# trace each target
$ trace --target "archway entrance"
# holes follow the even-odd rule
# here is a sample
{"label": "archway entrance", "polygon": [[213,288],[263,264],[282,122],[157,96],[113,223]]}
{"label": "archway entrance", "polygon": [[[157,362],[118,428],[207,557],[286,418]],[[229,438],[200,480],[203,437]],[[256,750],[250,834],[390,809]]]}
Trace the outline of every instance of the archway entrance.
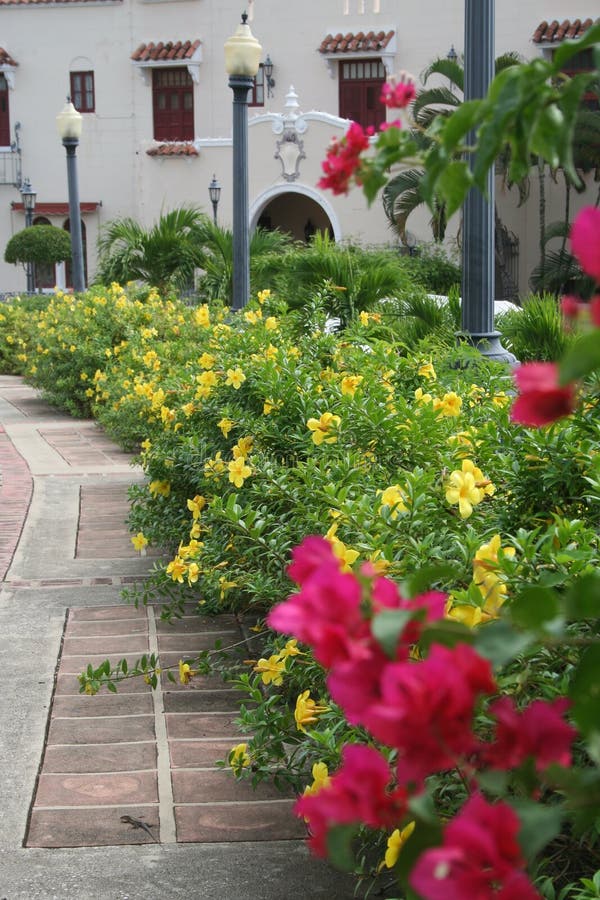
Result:
{"label": "archway entrance", "polygon": [[297,241],[308,242],[316,232],[328,233],[332,239],[336,237],[334,224],[321,204],[311,197],[304,193],[287,190],[271,198],[254,214],[252,226],[259,226],[273,230],[277,229],[288,234]]}

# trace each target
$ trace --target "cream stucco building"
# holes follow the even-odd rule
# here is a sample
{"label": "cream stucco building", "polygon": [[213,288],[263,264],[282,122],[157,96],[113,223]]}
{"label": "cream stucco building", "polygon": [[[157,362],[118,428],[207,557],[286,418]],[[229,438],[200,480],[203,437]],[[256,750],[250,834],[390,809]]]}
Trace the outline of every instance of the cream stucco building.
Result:
{"label": "cream stucco building", "polygon": [[[230,226],[232,210],[231,92],[225,75],[223,44],[239,23],[240,4],[225,0],[0,0],[0,247],[25,224],[18,184],[28,177],[37,193],[36,218],[64,227],[68,219],[65,153],[56,132],[55,119],[69,93],[83,115],[83,133],[77,157],[88,279],[94,276],[97,236],[102,225],[115,217],[130,216],[149,226],[164,211],[186,203],[211,211],[207,189],[214,173],[223,188],[217,214],[221,224]],[[249,181],[250,221],[287,229],[301,240],[316,229],[328,229],[336,238],[388,244],[395,241],[378,202],[370,210],[359,191],[337,198],[316,188],[330,138],[343,134],[350,116],[369,120],[382,114],[376,107],[381,78],[403,69],[417,76],[430,61],[454,48],[462,52],[464,0],[424,0],[411,4],[388,0],[249,0],[250,26],[273,64],[270,84],[262,67],[249,114]],[[563,35],[536,31],[541,22],[587,20],[598,15],[598,0],[578,0],[577,9],[561,0],[498,0],[496,7],[496,53],[515,50],[527,58],[549,51]],[[517,197],[498,195],[503,218],[520,243],[518,277],[522,290],[536,258],[537,203],[517,208]],[[0,292],[25,289],[23,270],[0,261]],[[419,240],[430,240],[426,214],[411,219],[410,228]],[[41,285],[66,276],[60,270],[37,273]]]}

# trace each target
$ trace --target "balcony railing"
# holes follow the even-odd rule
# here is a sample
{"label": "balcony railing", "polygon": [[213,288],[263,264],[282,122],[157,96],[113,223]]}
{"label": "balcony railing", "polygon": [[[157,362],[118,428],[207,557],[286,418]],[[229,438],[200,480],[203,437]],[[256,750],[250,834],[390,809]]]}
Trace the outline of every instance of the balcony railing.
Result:
{"label": "balcony railing", "polygon": [[0,185],[9,185],[20,189],[22,182],[21,149],[20,144],[20,123],[16,122],[14,130],[15,137],[9,148],[0,148]]}

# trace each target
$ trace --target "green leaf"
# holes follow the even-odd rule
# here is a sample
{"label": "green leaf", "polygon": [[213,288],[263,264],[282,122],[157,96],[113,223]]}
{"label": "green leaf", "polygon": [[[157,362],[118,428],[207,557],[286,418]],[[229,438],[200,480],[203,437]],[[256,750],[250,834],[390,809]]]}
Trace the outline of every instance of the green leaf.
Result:
{"label": "green leaf", "polygon": [[478,773],[477,779],[480,786],[487,792],[495,796],[504,796],[508,787],[509,779],[509,773],[501,771],[488,770]]}
{"label": "green leaf", "polygon": [[535,585],[524,589],[512,602],[510,608],[511,619],[518,625],[524,628],[538,629],[545,623],[554,619],[559,615],[561,608],[560,596],[551,588]]}
{"label": "green leaf", "polygon": [[566,614],[569,619],[576,620],[600,618],[600,575],[592,574],[580,577],[567,592],[565,599]]}
{"label": "green leaf", "polygon": [[456,149],[457,145],[476,124],[483,109],[483,101],[479,100],[464,101],[444,122],[440,133],[443,143],[447,150],[452,151]]}
{"label": "green leaf", "polygon": [[576,54],[600,42],[600,21],[597,21],[591,28],[587,29],[583,37],[577,40],[567,40],[561,43],[559,47],[553,52],[552,67],[555,74],[559,74],[569,59]]}
{"label": "green leaf", "polygon": [[523,652],[534,640],[534,635],[520,633],[514,630],[508,622],[502,621],[496,621],[482,627],[476,632],[474,647],[480,654],[492,662],[495,667],[500,668]]}
{"label": "green leaf", "polygon": [[117,689],[116,685],[112,682],[108,682],[107,685],[108,690],[113,693],[117,693]]}
{"label": "green leaf", "polygon": [[411,610],[385,610],[373,617],[371,624],[371,630],[373,635],[389,658],[395,660],[399,637],[409,621],[413,618]]}
{"label": "green leaf", "polygon": [[421,567],[408,577],[404,582],[404,589],[409,597],[413,598],[422,593],[428,590],[437,582],[442,582],[452,580],[456,580],[458,576],[458,571],[457,567],[447,563],[442,563]]}
{"label": "green leaf", "polygon": [[443,619],[426,626],[420,639],[419,644],[424,650],[428,650],[432,644],[439,644],[451,648],[460,643],[465,643],[472,644],[474,640],[475,632],[460,622],[449,619]]}
{"label": "green leaf", "polygon": [[565,126],[565,118],[563,112],[554,103],[540,109],[536,118],[533,130],[531,134],[531,151],[545,159],[554,170],[559,166],[561,159],[561,148],[565,148],[562,142],[562,130]]}
{"label": "green leaf", "polygon": [[343,871],[352,871],[355,866],[355,857],[352,847],[352,843],[358,831],[358,826],[354,825],[340,825],[332,828],[328,831],[327,838],[327,846],[329,859],[335,866]]}
{"label": "green leaf", "polygon": [[513,799],[509,803],[517,813],[521,823],[521,828],[519,834],[519,842],[526,858],[531,859],[537,855],[560,831],[563,814],[562,808],[557,806],[551,806],[524,799]]}
{"label": "green leaf", "polygon": [[584,652],[570,686],[569,694],[572,701],[571,713],[581,732],[585,735],[589,735],[600,730],[600,644],[594,644]]}
{"label": "green leaf", "polygon": [[470,168],[467,162],[463,160],[458,161],[449,162],[437,183],[437,190],[445,200],[447,204],[447,215],[449,219],[462,205],[465,199],[467,193],[473,184],[473,179]]}
{"label": "green leaf", "polygon": [[580,337],[562,359],[559,364],[559,383],[563,385],[587,375],[600,368],[600,342],[596,330]]}

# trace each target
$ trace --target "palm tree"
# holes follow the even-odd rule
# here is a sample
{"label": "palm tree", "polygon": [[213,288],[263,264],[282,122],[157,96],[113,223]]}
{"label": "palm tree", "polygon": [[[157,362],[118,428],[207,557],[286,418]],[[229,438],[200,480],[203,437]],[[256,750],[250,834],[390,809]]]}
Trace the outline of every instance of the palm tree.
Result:
{"label": "palm tree", "polygon": [[[415,127],[412,135],[421,150],[426,150],[432,143],[426,131],[438,116],[448,116],[463,103],[464,79],[464,69],[461,61],[440,57],[432,62],[422,74],[421,79],[424,85],[435,75],[448,79],[449,86],[439,85],[421,90],[413,102],[412,111]],[[423,169],[407,169],[391,179],[384,189],[382,198],[385,213],[392,226],[404,240],[407,218],[426,201],[422,191]],[[434,207],[430,225],[435,242],[443,242],[447,224],[447,210],[443,200],[434,197]],[[511,52],[498,57],[495,64],[496,73],[521,61],[519,55]]]}
{"label": "palm tree", "polygon": [[[206,218],[202,222],[197,235],[201,245],[199,268],[203,271],[199,283],[199,290],[208,299],[220,299],[226,304],[231,302],[233,286],[233,234],[231,230],[221,228]],[[257,227],[251,235],[249,247],[251,284],[251,290],[257,290],[268,286],[260,282],[264,274],[280,268],[282,255],[292,244],[292,239],[286,234],[277,230],[269,230]]]}
{"label": "palm tree", "polygon": [[101,283],[119,282],[124,283],[134,280],[140,280],[163,291],[173,288],[184,289],[192,283],[195,270],[200,266],[202,259],[202,227],[209,219],[200,209],[181,207],[164,214],[152,228],[146,229],[132,218],[115,219],[107,224],[101,233],[98,243],[99,259],[96,280]]}

